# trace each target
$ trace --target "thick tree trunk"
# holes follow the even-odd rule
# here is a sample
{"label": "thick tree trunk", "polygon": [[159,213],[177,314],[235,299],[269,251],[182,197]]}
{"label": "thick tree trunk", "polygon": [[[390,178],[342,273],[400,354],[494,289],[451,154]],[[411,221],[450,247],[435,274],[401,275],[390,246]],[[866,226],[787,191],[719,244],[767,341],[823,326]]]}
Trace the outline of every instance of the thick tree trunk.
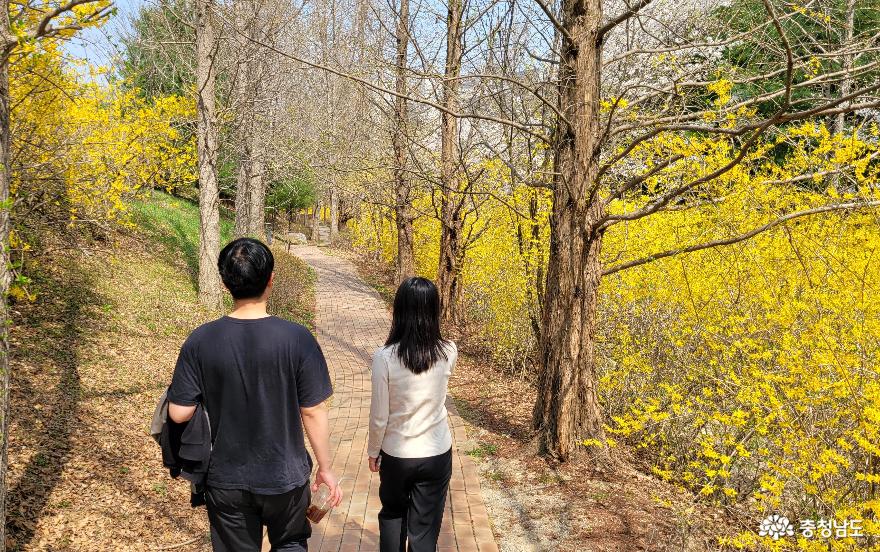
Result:
{"label": "thick tree trunk", "polygon": [[407,57],[409,38],[409,0],[400,0],[396,32],[396,91],[394,115],[394,126],[392,138],[392,147],[394,156],[395,214],[398,248],[396,276],[398,282],[414,274],[413,229],[413,218],[410,194],[410,184],[406,174],[407,154],[405,138],[408,128],[407,121],[408,117],[407,102],[402,96],[407,92]]}
{"label": "thick tree trunk", "polygon": [[[441,301],[441,320],[446,323],[452,322],[455,317],[459,283],[463,223],[461,213],[463,199],[458,192],[460,184],[457,119],[445,110],[441,115],[441,183],[442,189],[441,202],[441,238],[437,282]],[[445,75],[443,86],[443,105],[448,111],[455,112],[458,106],[459,77],[461,73],[462,42],[461,29],[463,7],[461,0],[448,0]]]}
{"label": "thick tree trunk", "polygon": [[199,253],[199,298],[202,304],[219,309],[222,305],[221,283],[217,266],[220,234],[219,215],[219,193],[216,170],[217,160],[217,127],[215,102],[216,56],[217,46],[213,23],[214,0],[196,0],[196,46],[197,66],[196,70],[198,135],[197,144],[199,175],[200,234]]}
{"label": "thick tree trunk", "polygon": [[4,46],[0,60],[0,318],[3,322],[0,332],[0,438],[2,442],[0,446],[0,552],[6,552],[6,487],[8,463],[8,451],[10,368],[8,360],[9,348],[8,340],[9,318],[7,294],[11,280],[9,250],[10,218],[10,186],[11,182],[10,163],[10,98],[8,62],[8,46],[14,38],[11,30],[8,2],[3,2],[0,17],[1,30]]}
{"label": "thick tree trunk", "polygon": [[602,16],[600,0],[563,0],[563,24],[576,43],[564,38],[561,56],[559,94],[560,109],[571,124],[559,128],[556,146],[554,205],[551,220],[551,241],[543,317],[542,345],[543,361],[533,419],[540,451],[560,460],[566,460],[576,451],[579,442],[587,438],[604,440],[603,418],[596,387],[594,334],[598,294],[601,275],[600,255],[602,235],[594,231],[594,225],[602,215],[602,202],[592,190],[597,173],[601,47],[596,40]]}

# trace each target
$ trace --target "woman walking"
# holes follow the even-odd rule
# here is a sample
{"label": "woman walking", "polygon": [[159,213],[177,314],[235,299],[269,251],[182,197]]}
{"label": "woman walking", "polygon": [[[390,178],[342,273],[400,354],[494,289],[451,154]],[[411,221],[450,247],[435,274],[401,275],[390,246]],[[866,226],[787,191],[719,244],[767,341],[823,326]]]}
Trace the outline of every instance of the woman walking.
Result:
{"label": "woman walking", "polygon": [[435,552],[452,468],[452,438],[448,425],[445,404],[448,382],[457,358],[455,343],[443,339],[440,330],[440,303],[437,288],[430,280],[414,276],[404,281],[397,290],[394,302],[392,326],[386,344],[375,352],[372,365],[372,391],[368,453],[369,469],[380,474],[380,498],[382,506],[379,516],[380,552],[404,552],[407,541],[410,552]]}

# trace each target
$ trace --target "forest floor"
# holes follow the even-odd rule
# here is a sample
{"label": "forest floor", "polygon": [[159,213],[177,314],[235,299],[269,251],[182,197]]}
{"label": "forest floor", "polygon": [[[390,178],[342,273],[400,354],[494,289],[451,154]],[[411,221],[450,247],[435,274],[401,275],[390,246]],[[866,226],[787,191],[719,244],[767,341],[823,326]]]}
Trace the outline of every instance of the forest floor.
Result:
{"label": "forest floor", "polygon": [[[718,550],[717,536],[736,532],[737,524],[730,513],[701,504],[691,493],[674,487],[637,469],[625,457],[625,449],[615,449],[615,463],[599,462],[585,456],[563,464],[554,463],[536,453],[531,424],[535,388],[528,378],[510,373],[497,366],[479,346],[469,342],[467,329],[455,328],[452,333],[460,348],[459,362],[450,382],[450,392],[465,423],[473,448],[467,452],[477,459],[483,479],[483,492],[498,543],[503,552],[548,551],[607,551]],[[364,278],[390,303],[393,295],[393,274],[380,263],[374,262],[339,245],[331,251],[354,262]]]}
{"label": "forest floor", "polygon": [[[29,287],[36,300],[13,305],[11,339],[12,398],[10,419],[8,523],[10,551],[89,551],[157,550],[185,543],[174,550],[210,550],[205,509],[190,509],[188,483],[170,479],[148,429],[156,401],[170,379],[179,347],[191,330],[214,315],[200,307],[195,293],[198,211],[194,205],[159,193],[151,201],[135,205],[136,228],[112,235],[106,240],[26,262],[25,271],[35,282]],[[274,298],[274,312],[310,325],[312,317],[314,273],[300,260],[277,251],[276,270],[290,285]],[[224,220],[224,235],[229,235],[229,222]]]}

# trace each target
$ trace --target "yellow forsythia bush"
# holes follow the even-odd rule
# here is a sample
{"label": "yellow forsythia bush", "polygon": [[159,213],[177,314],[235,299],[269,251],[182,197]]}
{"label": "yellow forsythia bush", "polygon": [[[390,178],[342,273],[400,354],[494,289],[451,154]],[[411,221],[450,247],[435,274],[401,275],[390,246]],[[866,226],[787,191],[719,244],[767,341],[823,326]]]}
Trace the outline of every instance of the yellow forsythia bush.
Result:
{"label": "yellow forsythia bush", "polygon": [[[866,518],[880,506],[873,493],[878,463],[880,320],[875,294],[880,282],[880,266],[877,262],[880,228],[875,213],[854,213],[807,219],[736,246],[664,260],[609,276],[602,286],[600,337],[602,364],[601,389],[609,416],[610,434],[635,446],[646,463],[662,478],[689,487],[712,501],[748,504],[761,513],[783,512],[792,519],[820,514],[840,519]],[[666,227],[692,224],[695,213],[678,213],[631,226],[628,239],[636,241]],[[610,250],[621,236],[610,234]],[[878,528],[866,519],[865,532]]]}
{"label": "yellow forsythia bush", "polygon": [[128,199],[145,187],[174,188],[195,183],[196,158],[194,137],[187,129],[196,115],[192,99],[173,96],[145,102],[134,89],[100,84],[104,75],[97,69],[85,66],[77,67],[66,59],[58,42],[49,40],[11,61],[10,76],[13,163],[12,196],[19,207],[13,210],[13,220],[18,212],[36,213],[44,222],[103,223],[125,222]]}
{"label": "yellow forsythia bush", "polygon": [[[796,219],[741,243],[667,258],[606,276],[601,287],[599,334],[601,389],[611,436],[632,445],[656,476],[691,489],[708,501],[741,505],[755,513],[755,530],[762,516],[780,512],[792,519],[861,519],[864,534],[880,534],[875,518],[878,513],[880,389],[880,306],[875,298],[880,281],[880,219],[875,209],[825,213]],[[631,258],[742,234],[788,213],[802,211],[839,201],[878,199],[878,165],[869,161],[878,152],[876,125],[833,137],[823,125],[812,122],[790,128],[763,144],[718,185],[723,200],[638,220],[607,232],[604,244],[606,258]],[[744,548],[807,549],[820,545],[841,549],[867,549],[869,540],[846,538],[818,541],[801,538],[775,542],[749,531],[722,543]],[[828,172],[845,165],[846,197],[839,197]],[[765,161],[778,144],[785,144],[789,153],[783,160]],[[633,207],[619,201],[612,208],[626,212]]]}

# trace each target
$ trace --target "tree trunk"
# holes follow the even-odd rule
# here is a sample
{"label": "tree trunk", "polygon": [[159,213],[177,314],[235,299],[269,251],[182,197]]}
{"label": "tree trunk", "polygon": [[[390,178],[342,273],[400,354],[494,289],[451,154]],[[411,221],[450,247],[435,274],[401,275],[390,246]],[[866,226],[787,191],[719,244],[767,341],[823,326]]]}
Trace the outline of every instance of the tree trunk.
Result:
{"label": "tree trunk", "polygon": [[[856,0],[847,0],[846,2],[844,15],[845,21],[844,25],[842,45],[849,48],[853,44],[855,20],[855,8]],[[846,97],[852,93],[852,88],[853,80],[849,73],[853,70],[854,54],[847,52],[843,57],[842,61],[843,69],[848,73],[843,76],[840,85],[840,97]],[[851,187],[846,184],[842,174],[838,173],[834,175],[833,182],[835,188],[839,194],[847,193]],[[836,115],[834,130],[835,134],[845,132],[846,114],[842,112]],[[851,102],[845,102],[842,107],[848,107]]]}
{"label": "tree trunk", "polygon": [[[258,51],[254,52],[256,58],[250,66],[247,74],[251,108],[249,112],[251,120],[246,138],[248,145],[249,178],[248,185],[250,199],[248,224],[249,234],[260,239],[266,239],[265,211],[266,183],[266,136],[270,130],[269,125],[270,115],[266,106],[266,86],[267,70],[265,52]],[[257,38],[259,29],[269,24],[263,16],[259,3],[251,2],[252,7],[250,33],[251,37]]]}
{"label": "tree trunk", "polygon": [[234,91],[238,137],[240,148],[238,176],[237,180],[235,233],[237,237],[248,235],[262,239],[266,238],[265,217],[265,145],[263,137],[266,131],[266,116],[262,94],[264,90],[265,61],[254,43],[258,36],[257,29],[264,25],[260,4],[249,0],[237,0],[233,6],[236,27],[240,32],[235,36],[239,56]]}
{"label": "tree trunk", "polygon": [[543,254],[540,248],[540,225],[537,220],[538,214],[538,198],[533,189],[529,202],[528,237],[523,231],[524,222],[517,221],[516,226],[517,242],[520,255],[523,260],[523,269],[525,277],[528,283],[527,288],[527,296],[530,324],[536,343],[541,343],[541,326],[542,322],[544,274],[543,267]]}
{"label": "tree trunk", "polygon": [[248,152],[242,152],[239,159],[239,164],[236,182],[235,209],[234,234],[236,238],[243,237],[249,234],[250,209],[251,197],[249,188],[250,182],[249,173]]}
{"label": "tree trunk", "polygon": [[[841,45],[847,47],[852,45],[854,36],[855,14],[855,8],[856,0],[847,0],[845,7],[844,18],[845,20]],[[840,86],[840,97],[846,97],[852,93],[852,78],[847,74],[853,70],[854,54],[849,52],[844,54],[842,60],[843,70],[847,72],[842,78]],[[836,116],[834,132],[839,133],[845,131],[845,113],[841,112]],[[843,106],[847,106],[850,102],[846,102]]]}
{"label": "tree trunk", "polygon": [[[455,317],[458,294],[463,222],[461,217],[462,197],[458,192],[460,184],[457,119],[448,112],[444,110],[441,114],[441,183],[442,188],[441,201],[441,238],[437,281],[441,304],[441,320],[445,323],[452,322]],[[463,11],[461,0],[448,0],[445,74],[442,103],[447,110],[456,113],[458,105],[459,77],[461,73],[462,44],[461,27]]]}
{"label": "tree trunk", "polygon": [[408,199],[398,191],[397,202],[395,213],[395,220],[397,232],[397,247],[398,251],[396,272],[395,276],[398,283],[415,274],[413,227],[412,209]]}
{"label": "tree trunk", "polygon": [[441,302],[441,321],[445,323],[453,322],[456,318],[460,284],[459,277],[461,271],[462,247],[461,240],[463,229],[463,222],[459,217],[460,203],[444,200],[441,209],[441,222],[442,226],[437,283]]}
{"label": "tree trunk", "polygon": [[237,59],[233,93],[233,101],[235,106],[236,132],[235,144],[238,150],[238,168],[236,182],[234,233],[236,239],[250,234],[251,209],[250,172],[251,146],[249,137],[253,129],[251,108],[253,103],[249,95],[250,67],[250,56],[251,44],[243,35],[249,34],[248,11],[244,1],[238,0],[233,3],[234,26],[241,33],[235,33],[232,42],[235,46]]}
{"label": "tree trunk", "polygon": [[8,340],[9,318],[7,294],[11,280],[9,250],[10,218],[11,205],[10,198],[10,129],[9,46],[14,38],[10,23],[8,2],[3,2],[0,17],[1,31],[5,45],[0,60],[0,319],[4,322],[0,328],[0,438],[2,442],[0,446],[0,552],[6,552],[6,486],[8,463],[9,398],[10,384],[9,347]]}
{"label": "tree trunk", "polygon": [[394,172],[395,196],[395,218],[397,230],[398,253],[397,257],[396,278],[398,282],[414,274],[413,229],[413,219],[410,192],[410,185],[405,171],[407,158],[405,136],[408,129],[407,121],[408,117],[407,102],[402,96],[407,90],[407,77],[406,72],[409,37],[409,0],[400,0],[396,32],[396,90],[392,144],[395,163]]}
{"label": "tree trunk", "polygon": [[216,169],[217,161],[217,127],[215,102],[216,56],[217,46],[213,23],[214,0],[196,0],[196,46],[197,66],[196,70],[198,135],[197,146],[199,173],[200,240],[199,247],[199,298],[202,304],[218,309],[222,306],[221,283],[217,266],[220,236],[219,213],[219,192]]}
{"label": "tree trunk", "polygon": [[311,240],[316,243],[319,241],[319,233],[320,217],[320,213],[322,209],[322,204],[320,200],[315,204],[313,211],[311,222]]}
{"label": "tree trunk", "polygon": [[534,273],[532,277],[533,285],[528,286],[534,290],[530,292],[534,298],[533,303],[534,305],[532,317],[533,321],[533,330],[536,342],[541,343],[541,328],[540,321],[542,317],[544,301],[544,289],[545,283],[543,255],[544,248],[543,241],[540,236],[540,225],[537,220],[538,218],[538,199],[537,194],[533,191],[530,201],[530,215],[531,243],[530,248],[534,249],[530,256],[533,260],[534,265]]}
{"label": "tree trunk", "polygon": [[250,199],[249,204],[248,233],[252,236],[262,239],[266,237],[265,214],[265,182],[264,178],[265,168],[263,145],[260,135],[260,131],[254,131],[249,137],[250,145],[249,172],[248,176],[249,180],[248,189]]}
{"label": "tree trunk", "polygon": [[338,233],[339,221],[339,201],[337,188],[335,182],[330,188],[330,229],[329,234],[331,242],[335,239]]}
{"label": "tree trunk", "polygon": [[561,55],[559,93],[560,109],[571,125],[560,125],[556,139],[554,196],[549,259],[543,318],[542,345],[543,364],[532,423],[537,431],[540,451],[562,461],[569,458],[585,438],[604,440],[603,417],[596,390],[594,331],[601,271],[600,258],[602,235],[594,230],[595,223],[603,215],[603,202],[591,193],[597,176],[601,47],[596,41],[601,20],[601,0],[563,0],[563,24],[576,43],[564,38]]}

